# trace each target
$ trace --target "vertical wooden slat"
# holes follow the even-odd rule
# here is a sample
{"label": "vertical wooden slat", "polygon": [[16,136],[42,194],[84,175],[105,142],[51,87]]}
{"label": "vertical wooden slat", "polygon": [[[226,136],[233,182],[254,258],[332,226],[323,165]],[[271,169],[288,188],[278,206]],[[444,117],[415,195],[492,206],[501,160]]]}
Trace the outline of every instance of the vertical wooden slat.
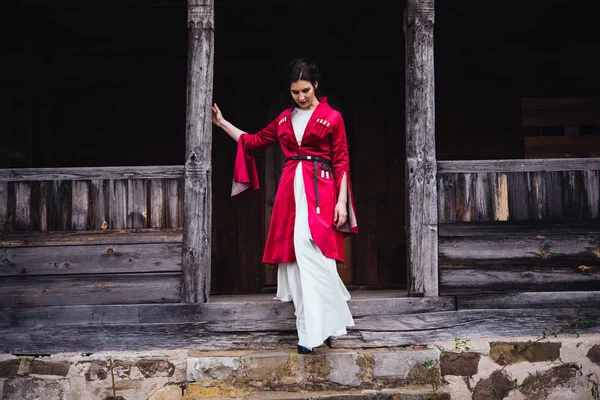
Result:
{"label": "vertical wooden slat", "polygon": [[149,181],[150,191],[150,196],[149,200],[150,214],[149,226],[152,228],[162,228],[166,226],[165,222],[166,220],[165,191],[165,184],[163,179],[153,179]]}
{"label": "vertical wooden slat", "polygon": [[584,197],[586,206],[584,214],[585,218],[600,218],[600,171],[584,171],[583,179],[584,191]]}
{"label": "vertical wooden slat", "polygon": [[110,220],[111,188],[111,180],[96,179],[91,181],[90,188],[90,211],[91,229],[108,229]]}
{"label": "vertical wooden slat", "polygon": [[148,193],[147,180],[143,179],[131,179],[127,181],[127,228],[147,228],[148,210]]}
{"label": "vertical wooden slat", "polygon": [[564,193],[564,217],[571,219],[579,219],[583,218],[586,206],[584,203],[584,196],[583,175],[583,171],[568,171],[563,174],[564,183],[563,181]]}
{"label": "vertical wooden slat", "polygon": [[31,225],[32,230],[37,231],[48,231],[48,189],[50,182],[45,181],[37,182],[32,182],[31,191],[31,216],[32,220]]}
{"label": "vertical wooden slat", "polygon": [[48,187],[47,199],[48,205],[48,230],[53,230],[62,231],[71,229],[71,225],[72,191],[72,181],[67,181],[58,180],[49,182]]}
{"label": "vertical wooden slat", "polygon": [[211,165],[212,131],[211,117],[214,50],[214,0],[188,0],[188,71],[187,92],[185,177],[183,250],[182,281],[182,301],[189,303],[201,303],[208,302],[210,291],[211,257],[211,245],[212,195],[211,180],[212,170]]}
{"label": "vertical wooden slat", "polygon": [[527,174],[522,172],[513,172],[507,174],[508,188],[508,203],[510,220],[525,220],[529,219],[529,195],[527,181]]}
{"label": "vertical wooden slat", "polygon": [[8,230],[8,181],[0,181],[0,233]]}
{"label": "vertical wooden slat", "polygon": [[529,172],[528,175],[529,207],[530,211],[530,218],[533,220],[540,220],[545,219],[546,213],[546,205],[545,198],[546,194],[545,187],[544,172]]}
{"label": "vertical wooden slat", "polygon": [[564,212],[564,195],[562,183],[562,172],[553,171],[544,173],[544,183],[546,191],[545,205],[546,211],[546,218],[551,219],[562,219]]}
{"label": "vertical wooden slat", "polygon": [[121,229],[127,227],[127,180],[117,179],[110,181],[110,197],[111,201],[110,206],[110,217],[109,227],[112,229]]}
{"label": "vertical wooden slat", "polygon": [[438,215],[440,223],[445,223],[456,222],[456,181],[456,174],[439,174],[438,177]]}
{"label": "vertical wooden slat", "polygon": [[405,83],[406,97],[405,101],[406,129],[407,224],[408,254],[408,292],[410,296],[437,296],[439,292],[438,283],[438,220],[435,142],[434,60],[433,53],[434,0],[408,0],[406,8],[405,29],[406,68]]}
{"label": "vertical wooden slat", "polygon": [[488,173],[477,173],[474,182],[474,187],[475,221],[492,221],[492,202],[490,178]]}
{"label": "vertical wooden slat", "polygon": [[456,198],[455,202],[456,206],[456,217],[457,221],[461,221],[468,222],[473,220],[474,212],[473,180],[473,174],[469,173],[463,173],[459,174],[456,174],[455,183],[455,188]]}
{"label": "vertical wooden slat", "polygon": [[180,181],[175,179],[170,179],[165,181],[166,193],[166,226],[169,228],[182,228],[182,208],[183,200],[181,194],[182,191]]}
{"label": "vertical wooden slat", "polygon": [[72,194],[72,219],[71,223],[72,229],[79,230],[90,229],[89,219],[90,195],[90,181],[73,181]]}
{"label": "vertical wooden slat", "polygon": [[493,221],[507,221],[509,217],[508,196],[508,190],[507,177],[505,173],[492,173],[490,175],[492,186],[493,214]]}
{"label": "vertical wooden slat", "polygon": [[15,204],[14,230],[19,231],[27,231],[31,230],[31,182],[15,182],[14,186]]}

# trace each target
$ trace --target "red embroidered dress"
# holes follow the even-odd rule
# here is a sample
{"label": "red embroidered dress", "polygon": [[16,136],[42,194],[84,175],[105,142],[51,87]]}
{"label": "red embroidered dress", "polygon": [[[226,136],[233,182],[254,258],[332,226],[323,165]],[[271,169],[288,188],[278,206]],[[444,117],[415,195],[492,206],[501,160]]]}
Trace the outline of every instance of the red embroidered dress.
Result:
{"label": "red embroidered dress", "polygon": [[[275,200],[270,224],[270,228],[263,257],[263,263],[275,264],[295,261],[294,236],[295,207],[294,190],[294,175],[297,164],[301,162],[308,207],[309,228],[314,241],[326,257],[344,261],[344,234],[358,232],[350,175],[349,159],[345,127],[341,114],[329,106],[325,98],[321,98],[308,123],[300,146],[297,141],[294,133],[290,116],[292,109],[285,110],[271,123],[256,134],[244,134],[239,137],[232,189],[232,198],[237,199],[247,188],[258,189],[259,183],[253,152],[273,144],[278,141],[286,158],[297,156],[317,156],[331,161],[332,171],[320,163],[317,164],[317,173],[315,178],[314,167],[315,163],[311,160],[289,160],[285,163]],[[338,197],[341,180],[345,172],[347,177],[348,189],[348,215],[346,223],[337,230],[333,221],[334,209]],[[319,206],[317,210],[317,196],[314,183],[317,179]]]}

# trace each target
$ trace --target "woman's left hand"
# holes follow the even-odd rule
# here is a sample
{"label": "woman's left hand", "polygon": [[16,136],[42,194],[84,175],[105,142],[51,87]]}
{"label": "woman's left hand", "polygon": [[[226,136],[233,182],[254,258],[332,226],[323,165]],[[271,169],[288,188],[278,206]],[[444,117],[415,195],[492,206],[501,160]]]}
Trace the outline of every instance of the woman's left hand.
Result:
{"label": "woman's left hand", "polygon": [[336,228],[339,228],[345,224],[347,217],[347,210],[346,203],[344,202],[338,202],[335,207],[334,212],[334,222],[336,226]]}

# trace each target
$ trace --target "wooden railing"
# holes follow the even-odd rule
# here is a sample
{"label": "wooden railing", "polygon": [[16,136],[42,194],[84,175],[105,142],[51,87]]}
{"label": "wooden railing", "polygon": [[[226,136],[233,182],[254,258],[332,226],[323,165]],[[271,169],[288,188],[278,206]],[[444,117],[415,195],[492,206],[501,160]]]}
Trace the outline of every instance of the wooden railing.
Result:
{"label": "wooden railing", "polygon": [[546,290],[597,290],[600,286],[600,159],[556,159],[546,160],[456,161],[438,162],[438,187],[440,288],[443,293],[454,292]]}
{"label": "wooden railing", "polygon": [[22,169],[0,170],[0,232],[33,231],[55,231],[99,229],[148,228],[181,228],[183,217],[183,166],[161,166],[159,167],[112,167],[90,168]]}
{"label": "wooden railing", "polygon": [[0,307],[90,304],[164,303],[181,301],[183,196],[183,167],[177,166],[160,167],[132,167],[25,169],[0,170],[0,287]]}

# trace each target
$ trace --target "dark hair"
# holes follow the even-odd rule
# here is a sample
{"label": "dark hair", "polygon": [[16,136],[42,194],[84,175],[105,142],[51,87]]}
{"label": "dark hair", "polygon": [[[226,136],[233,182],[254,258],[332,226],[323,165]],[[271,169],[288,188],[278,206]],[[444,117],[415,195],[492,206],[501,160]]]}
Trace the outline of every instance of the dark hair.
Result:
{"label": "dark hair", "polygon": [[296,58],[290,62],[286,71],[286,75],[289,80],[290,84],[299,80],[303,80],[311,82],[313,85],[320,80],[321,76],[319,69],[316,65],[309,60],[305,58]]}

